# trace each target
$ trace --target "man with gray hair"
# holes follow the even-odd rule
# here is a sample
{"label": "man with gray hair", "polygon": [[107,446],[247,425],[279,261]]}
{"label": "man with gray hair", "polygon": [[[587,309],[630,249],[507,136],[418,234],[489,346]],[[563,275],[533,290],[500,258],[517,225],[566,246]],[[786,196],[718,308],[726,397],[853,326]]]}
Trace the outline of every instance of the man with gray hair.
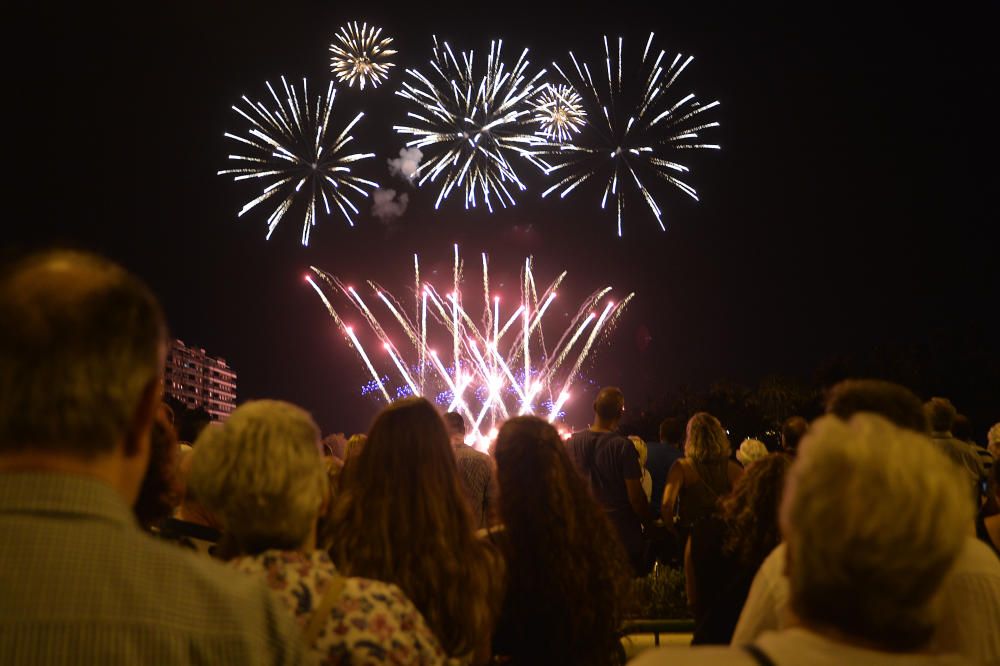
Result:
{"label": "man with gray hair", "polygon": [[5,268],[0,275],[0,476],[0,657],[5,664],[298,664],[303,659],[299,633],[264,586],[244,579],[219,564],[185,553],[140,531],[131,512],[149,459],[151,426],[161,397],[167,331],[159,304],[145,286],[119,266],[90,254],[60,251],[36,254]]}
{"label": "man with gray hair", "polygon": [[[997,630],[997,620],[1000,616],[1000,563],[988,546],[972,536],[972,521],[969,519],[966,538],[952,569],[941,586],[940,601],[942,612],[929,646],[936,651],[958,651],[975,663],[1000,666],[1000,634]],[[827,413],[846,421],[861,413],[873,413],[884,417],[898,427],[929,436],[929,429],[920,399],[905,387],[882,380],[866,379],[848,379],[837,384],[830,391],[826,405]],[[793,618],[789,610],[790,586],[786,571],[787,547],[781,543],[766,559],[756,574],[732,639],[732,645],[748,645],[767,632],[787,627]],[[944,464],[939,472],[946,473],[954,467],[946,458],[938,457]],[[886,469],[909,469],[892,462]],[[901,557],[905,560],[915,557],[916,549]],[[915,506],[905,509],[908,517],[918,510]]]}
{"label": "man with gray hair", "polygon": [[750,666],[757,664],[817,666],[831,664],[922,666],[971,663],[955,653],[956,645],[929,647],[940,615],[961,610],[937,605],[939,591],[967,539],[963,528],[974,512],[962,483],[951,471],[947,460],[924,435],[898,427],[879,415],[860,412],[846,422],[832,415],[817,420],[804,438],[786,484],[780,514],[794,623],[781,631],[765,633],[743,647],[690,649],[682,652],[663,650],[639,658],[637,665],[669,664],[673,666],[726,664]]}

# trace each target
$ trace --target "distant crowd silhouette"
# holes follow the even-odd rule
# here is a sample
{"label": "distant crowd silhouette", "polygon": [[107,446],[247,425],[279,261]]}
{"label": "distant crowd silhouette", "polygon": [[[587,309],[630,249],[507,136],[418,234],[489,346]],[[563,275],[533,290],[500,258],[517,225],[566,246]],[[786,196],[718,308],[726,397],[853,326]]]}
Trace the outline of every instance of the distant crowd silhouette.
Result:
{"label": "distant crowd silhouette", "polygon": [[[665,419],[655,443],[621,429],[626,396],[616,387],[603,387],[594,398],[592,425],[564,440],[551,423],[529,415],[508,419],[484,453],[466,444],[468,423],[421,397],[398,400],[379,412],[367,433],[324,440],[310,413],[285,401],[259,399],[243,403],[222,423],[208,424],[192,442],[179,442],[170,409],[163,403],[163,368],[168,339],[165,317],[151,290],[121,267],[95,254],[56,250],[36,253],[2,268],[0,286],[0,662],[12,664],[622,664],[909,664],[1000,664],[1000,422],[982,447],[949,399],[933,396],[923,401],[907,388],[877,378],[847,379],[828,389],[821,418],[788,417],[781,426],[777,451],[751,437],[734,446],[721,420],[706,411]],[[635,651],[628,627],[637,618],[636,585],[662,568],[683,571],[693,645]]]}

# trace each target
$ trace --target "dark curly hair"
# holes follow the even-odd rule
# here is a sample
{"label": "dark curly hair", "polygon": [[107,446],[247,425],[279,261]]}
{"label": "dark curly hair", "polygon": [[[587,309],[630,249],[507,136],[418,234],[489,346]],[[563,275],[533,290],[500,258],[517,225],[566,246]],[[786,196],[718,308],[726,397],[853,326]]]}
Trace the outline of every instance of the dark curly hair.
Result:
{"label": "dark curly hair", "polygon": [[787,454],[770,454],[749,465],[734,486],[732,492],[721,501],[722,516],[729,529],[723,549],[737,558],[742,566],[750,570],[756,570],[781,540],[778,519],[778,510],[783,492],[785,477],[792,461]]}
{"label": "dark curly hair", "polygon": [[555,428],[536,417],[517,417],[506,422],[499,431],[495,450],[499,487],[499,507],[504,529],[496,535],[509,567],[506,594],[494,644],[498,653],[512,658],[513,663],[569,663],[594,666],[615,663],[618,646],[618,632],[629,594],[629,562],[612,525],[568,457],[566,449]]}

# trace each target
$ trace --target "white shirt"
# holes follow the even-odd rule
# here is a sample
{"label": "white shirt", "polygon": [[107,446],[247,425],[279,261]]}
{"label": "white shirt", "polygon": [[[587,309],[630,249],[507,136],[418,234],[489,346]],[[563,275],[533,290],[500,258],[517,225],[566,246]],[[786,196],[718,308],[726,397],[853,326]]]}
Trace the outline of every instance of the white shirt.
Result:
{"label": "white shirt", "polygon": [[[931,650],[938,653],[959,652],[976,663],[986,666],[1000,666],[1000,560],[985,544],[970,536],[961,550],[953,568],[942,584],[941,619],[931,642]],[[782,629],[786,626],[789,598],[789,583],[784,573],[786,547],[782,543],[769,555],[756,574],[731,642],[735,645],[745,645],[756,641],[765,631]]]}
{"label": "white shirt", "polygon": [[[777,666],[842,666],[849,665],[882,666],[969,666],[973,663],[958,655],[906,654],[882,652],[841,644],[801,628],[791,628],[778,632],[765,632],[755,643]],[[692,647],[672,646],[645,651],[629,663],[634,666],[716,666],[756,666],[757,662],[741,647]]]}

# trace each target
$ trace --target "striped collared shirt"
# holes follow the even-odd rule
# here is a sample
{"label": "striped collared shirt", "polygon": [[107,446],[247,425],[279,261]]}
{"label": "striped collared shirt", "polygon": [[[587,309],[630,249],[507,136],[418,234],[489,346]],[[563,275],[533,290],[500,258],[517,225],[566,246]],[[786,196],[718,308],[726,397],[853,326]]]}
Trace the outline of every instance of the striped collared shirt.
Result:
{"label": "striped collared shirt", "polygon": [[0,663],[41,665],[210,664],[270,665],[303,663],[301,637],[289,614],[260,582],[248,579],[207,558],[197,556],[144,534],[137,526],[128,507],[111,487],[92,479],[58,474],[0,473]]}

